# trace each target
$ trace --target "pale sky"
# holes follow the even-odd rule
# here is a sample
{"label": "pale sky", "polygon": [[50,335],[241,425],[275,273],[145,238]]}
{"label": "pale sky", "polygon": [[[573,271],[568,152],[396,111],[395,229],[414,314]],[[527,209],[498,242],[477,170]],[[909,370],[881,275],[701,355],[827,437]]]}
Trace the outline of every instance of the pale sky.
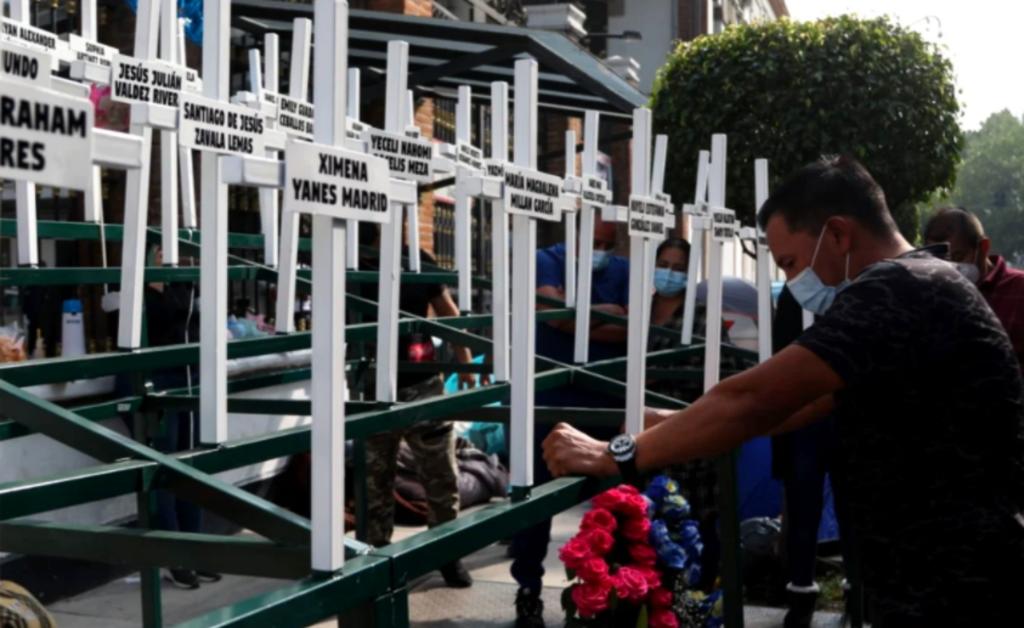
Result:
{"label": "pale sky", "polygon": [[945,47],[944,53],[953,63],[963,113],[962,124],[966,130],[975,130],[992,113],[1008,108],[1019,117],[1024,113],[1024,34],[1020,31],[1024,23],[1024,1],[1013,0],[786,0],[792,19],[808,20],[851,12],[866,18],[887,14],[893,19],[920,32],[926,39]]}

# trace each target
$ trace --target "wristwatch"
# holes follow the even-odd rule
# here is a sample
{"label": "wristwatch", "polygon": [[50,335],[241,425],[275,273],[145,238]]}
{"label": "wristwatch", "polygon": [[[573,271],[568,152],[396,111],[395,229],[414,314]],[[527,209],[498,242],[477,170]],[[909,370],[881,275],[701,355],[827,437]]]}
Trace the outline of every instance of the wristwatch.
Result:
{"label": "wristwatch", "polygon": [[631,484],[636,484],[639,479],[639,474],[636,463],[636,442],[634,437],[629,434],[620,434],[611,439],[606,450],[617,464],[621,475],[625,481]]}

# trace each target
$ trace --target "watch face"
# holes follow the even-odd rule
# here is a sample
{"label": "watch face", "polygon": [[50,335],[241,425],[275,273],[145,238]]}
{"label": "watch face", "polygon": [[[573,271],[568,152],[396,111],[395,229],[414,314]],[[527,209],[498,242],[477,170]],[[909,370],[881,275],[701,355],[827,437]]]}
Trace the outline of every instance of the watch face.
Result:
{"label": "watch face", "polygon": [[615,456],[628,454],[635,448],[635,442],[631,436],[622,434],[624,435],[619,435],[612,439],[609,444],[609,451]]}

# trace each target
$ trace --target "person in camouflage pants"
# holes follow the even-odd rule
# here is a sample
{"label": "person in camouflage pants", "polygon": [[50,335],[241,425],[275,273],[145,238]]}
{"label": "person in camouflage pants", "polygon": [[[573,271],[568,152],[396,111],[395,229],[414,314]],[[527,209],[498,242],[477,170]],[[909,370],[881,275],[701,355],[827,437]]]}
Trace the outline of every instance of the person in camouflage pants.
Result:
{"label": "person in camouflage pants", "polygon": [[[430,422],[417,424],[404,429],[376,435],[368,439],[366,444],[367,492],[369,498],[367,506],[367,542],[377,547],[389,543],[393,532],[395,505],[393,493],[397,468],[397,458],[400,441],[404,438],[416,461],[418,477],[425,490],[428,506],[427,525],[431,527],[457,518],[459,507],[454,429],[452,422]],[[443,394],[443,383],[440,377],[434,376],[429,380],[398,390],[398,402],[410,402]]]}
{"label": "person in camouflage pants", "polygon": [[[389,543],[393,532],[395,507],[394,491],[399,443],[404,438],[412,451],[419,479],[424,488],[428,505],[428,526],[432,527],[456,518],[459,510],[458,471],[455,455],[455,436],[452,422],[426,422],[388,433],[376,434],[366,440],[367,474],[367,542],[378,547]],[[437,316],[459,316],[458,308],[444,284],[410,283],[401,284],[399,310],[426,318],[431,312]],[[444,394],[444,382],[438,373],[403,371],[400,367],[397,384],[397,402],[407,403]],[[408,362],[434,362],[436,358],[432,337],[414,333],[399,337],[398,360]],[[470,587],[473,579],[458,560],[440,568],[448,587]],[[452,347],[456,360],[461,363],[472,362],[472,354],[467,347]],[[477,380],[472,373],[459,373],[460,386],[471,387]],[[433,257],[421,250],[421,260],[428,265],[436,264]],[[408,249],[403,246],[403,268],[407,270]],[[365,294],[369,298],[376,300],[376,294]],[[374,284],[364,284],[365,288],[373,289]]]}

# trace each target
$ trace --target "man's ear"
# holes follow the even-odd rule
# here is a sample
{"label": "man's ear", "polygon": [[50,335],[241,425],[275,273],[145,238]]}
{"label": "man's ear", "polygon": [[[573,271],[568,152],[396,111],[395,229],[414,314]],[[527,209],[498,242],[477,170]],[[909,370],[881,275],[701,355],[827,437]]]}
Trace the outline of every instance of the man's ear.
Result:
{"label": "man's ear", "polygon": [[826,228],[827,232],[826,236],[834,239],[835,244],[839,251],[845,254],[852,248],[852,241],[854,234],[855,226],[852,220],[843,216],[835,216],[828,224]]}

